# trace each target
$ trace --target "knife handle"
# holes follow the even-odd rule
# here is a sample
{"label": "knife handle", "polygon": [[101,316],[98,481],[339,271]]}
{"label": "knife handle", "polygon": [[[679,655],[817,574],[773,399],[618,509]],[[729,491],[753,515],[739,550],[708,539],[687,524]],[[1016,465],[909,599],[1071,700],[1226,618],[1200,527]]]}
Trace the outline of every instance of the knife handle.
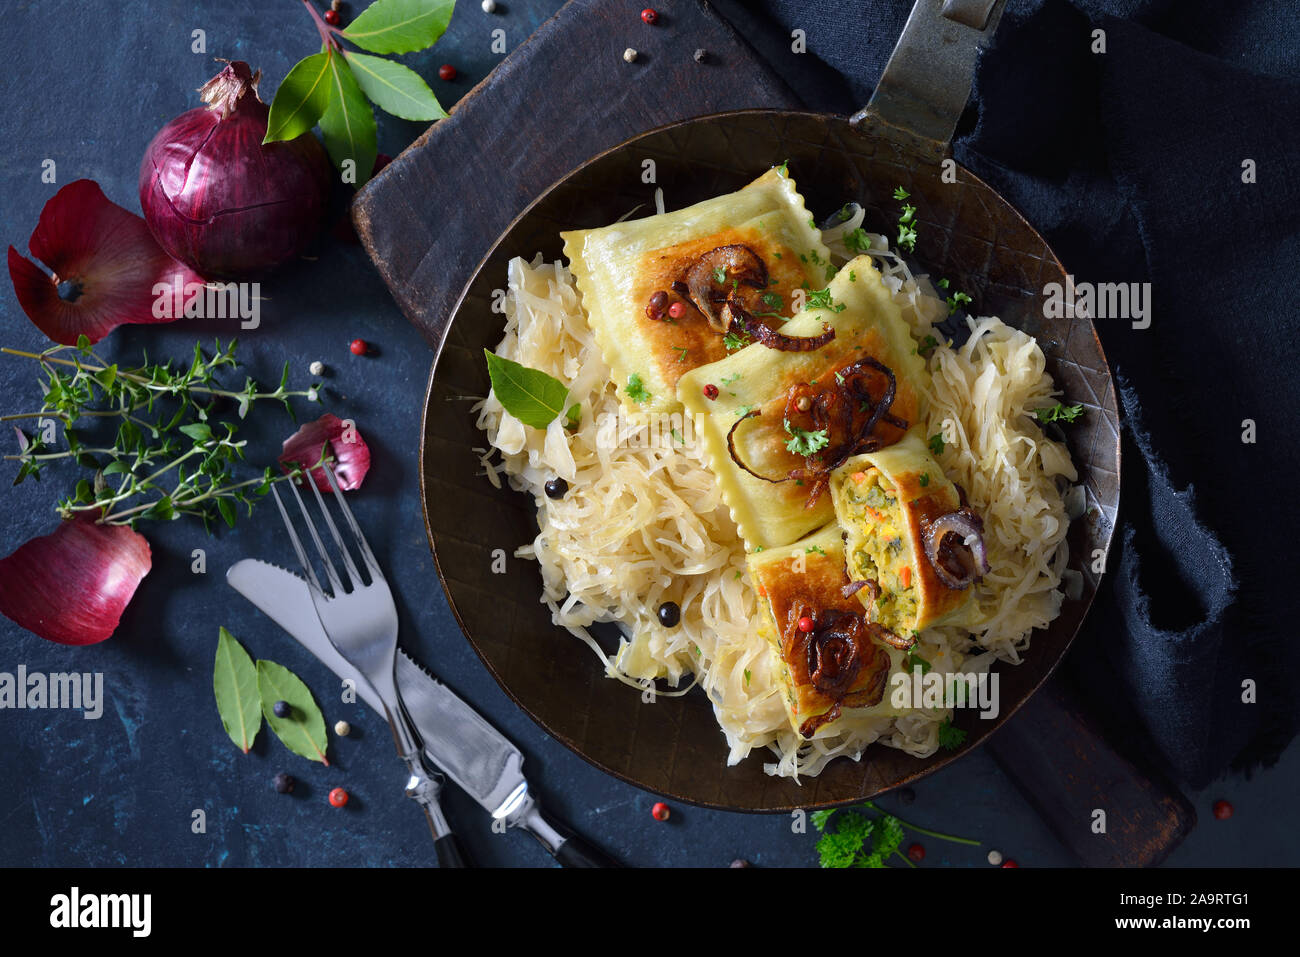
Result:
{"label": "knife handle", "polygon": [[469,866],[462,852],[459,842],[453,833],[446,833],[435,840],[435,849],[440,869],[449,868],[464,868]]}
{"label": "knife handle", "polygon": [[621,863],[580,836],[565,824],[543,812],[539,806],[534,805],[519,825],[532,834],[564,868],[622,868]]}

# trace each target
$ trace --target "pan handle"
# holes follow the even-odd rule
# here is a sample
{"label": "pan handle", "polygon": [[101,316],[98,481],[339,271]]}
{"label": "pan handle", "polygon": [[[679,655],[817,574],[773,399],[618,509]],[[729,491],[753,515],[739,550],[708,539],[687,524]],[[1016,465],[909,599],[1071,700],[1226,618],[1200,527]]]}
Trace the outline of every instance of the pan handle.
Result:
{"label": "pan handle", "polygon": [[917,0],[868,105],[853,116],[849,122],[867,134],[885,138],[925,161],[937,164],[950,153],[950,141],[970,93],[977,51],[988,43],[1000,19],[1006,0]]}

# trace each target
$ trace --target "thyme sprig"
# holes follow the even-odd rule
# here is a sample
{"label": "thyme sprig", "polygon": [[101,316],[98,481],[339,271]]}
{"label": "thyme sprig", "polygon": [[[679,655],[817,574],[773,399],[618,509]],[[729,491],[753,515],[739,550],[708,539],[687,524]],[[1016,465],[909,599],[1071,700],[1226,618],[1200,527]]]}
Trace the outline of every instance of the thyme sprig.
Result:
{"label": "thyme sprig", "polygon": [[[208,529],[217,517],[233,528],[240,504],[251,514],[255,501],[266,494],[274,482],[302,475],[302,468],[278,476],[269,465],[258,476],[241,480],[233,467],[244,458],[245,440],[238,437],[239,425],[257,402],[280,401],[292,419],[291,397],[318,401],[318,384],[300,392],[288,389],[288,362],[275,390],[266,390],[249,376],[240,389],[226,388],[217,376],[222,369],[237,367],[234,339],[224,347],[218,339],[210,356],[197,342],[189,364],[151,363],[146,354],[141,365],[125,369],[98,356],[84,335],[76,346],[56,346],[40,353],[3,348],[0,352],[37,361],[41,370],[42,405],[39,410],[2,416],[0,421],[38,419],[39,429],[32,435],[15,426],[21,452],[4,457],[21,463],[14,485],[30,477],[40,481],[42,471],[52,462],[69,459],[93,474],[78,480],[72,493],[58,502],[57,509],[65,519],[90,512],[103,524],[133,524],[140,519],[176,519],[185,514],[200,518]],[[92,443],[82,437],[78,425],[84,421],[104,432],[104,419],[118,423],[111,442]],[[217,419],[232,403],[238,420]],[[63,447],[58,447],[54,424],[62,424]]]}

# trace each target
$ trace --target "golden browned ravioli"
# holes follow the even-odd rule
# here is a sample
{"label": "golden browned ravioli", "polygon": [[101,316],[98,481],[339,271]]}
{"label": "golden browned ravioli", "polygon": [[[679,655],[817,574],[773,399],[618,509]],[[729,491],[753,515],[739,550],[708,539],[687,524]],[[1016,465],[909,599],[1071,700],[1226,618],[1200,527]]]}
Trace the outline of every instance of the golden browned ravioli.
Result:
{"label": "golden browned ravioli", "polygon": [[[852,457],[831,474],[831,494],[837,520],[846,534],[846,569],[852,580],[876,583],[856,593],[874,621],[904,638],[955,615],[969,600],[971,589],[952,587],[943,580],[945,569],[936,566],[927,553],[926,540],[935,521],[961,512],[960,494],[917,435],[911,433],[900,442],[881,451]],[[964,570],[957,566],[947,577],[960,576]]]}
{"label": "golden browned ravioli", "polygon": [[751,553],[748,557],[750,575],[759,596],[760,633],[773,647],[785,705],[793,729],[806,739],[833,722],[846,708],[879,710],[890,713],[884,694],[888,676],[903,654],[882,644],[866,623],[863,608],[855,597],[844,594],[849,582],[844,569],[844,550],[840,529],[833,524],[791,545]]}
{"label": "golden browned ravioli", "polygon": [[[682,409],[675,392],[679,378],[691,369],[725,358],[724,330],[706,316],[686,291],[688,274],[716,250],[744,250],[761,263],[761,275],[719,273],[719,288],[741,295],[753,313],[769,313],[763,321],[776,324],[792,315],[793,291],[803,288],[824,285],[830,257],[791,177],[775,168],[735,193],[719,196],[681,210],[597,228],[563,232],[564,247],[598,345],[625,406],[636,411],[670,412]],[[680,316],[667,313],[677,303]]]}
{"label": "golden browned ravioli", "polygon": [[[826,289],[814,291],[802,313],[780,327],[781,334],[792,337],[814,337],[830,329],[835,337],[821,347],[806,351],[779,351],[757,342],[718,362],[692,370],[678,380],[678,395],[687,410],[697,414],[697,425],[720,489],[744,540],[751,548],[784,545],[833,520],[834,507],[820,485],[828,477],[797,474],[808,469],[809,457],[800,452],[813,449],[813,460],[845,450],[847,442],[858,440],[892,379],[892,394],[887,416],[874,423],[870,433],[877,447],[895,443],[924,416],[923,397],[928,373],[904,319],[869,256],[857,257],[840,269]],[[840,429],[838,420],[825,424],[813,418],[823,403],[844,405],[844,390],[857,381],[868,400],[853,399],[853,422]]]}

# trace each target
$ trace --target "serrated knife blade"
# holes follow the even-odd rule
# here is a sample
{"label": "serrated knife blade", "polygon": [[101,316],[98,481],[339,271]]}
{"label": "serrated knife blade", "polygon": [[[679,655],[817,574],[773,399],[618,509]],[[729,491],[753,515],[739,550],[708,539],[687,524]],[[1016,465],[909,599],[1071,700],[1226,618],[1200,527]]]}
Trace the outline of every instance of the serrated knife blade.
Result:
{"label": "serrated knife blade", "polygon": [[[522,772],[523,754],[474,710],[399,648],[396,670],[397,685],[407,712],[418,730],[428,758],[456,784],[496,818],[531,832],[565,866],[618,866],[616,862],[542,813]],[[306,582],[290,571],[256,559],[243,559],[228,569],[226,581],[342,679],[351,679],[363,700],[380,715],[384,714],[380,703],[356,670],[335,650],[319,620]]]}

